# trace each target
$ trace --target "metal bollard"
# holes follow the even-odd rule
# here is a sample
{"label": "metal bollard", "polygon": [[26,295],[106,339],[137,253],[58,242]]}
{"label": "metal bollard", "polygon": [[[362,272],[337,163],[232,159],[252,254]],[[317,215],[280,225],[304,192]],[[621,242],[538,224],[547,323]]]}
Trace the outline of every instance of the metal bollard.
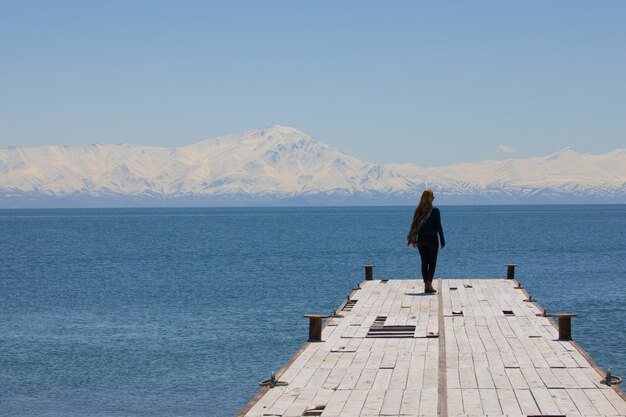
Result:
{"label": "metal bollard", "polygon": [[309,318],[309,335],[308,342],[322,342],[321,334],[322,336],[322,319],[330,317],[326,315],[306,314],[303,316]]}
{"label": "metal bollard", "polygon": [[515,267],[518,265],[516,264],[508,264],[504,265],[507,267],[507,279],[514,279],[515,277]]}
{"label": "metal bollard", "polygon": [[558,340],[563,341],[567,341],[571,340],[571,318],[576,316],[576,314],[570,313],[558,313],[556,314],[549,314],[546,316],[553,317],[558,317],[558,324],[559,336]]}
{"label": "metal bollard", "polygon": [[365,280],[373,280],[373,269],[375,265],[364,265],[365,273]]}

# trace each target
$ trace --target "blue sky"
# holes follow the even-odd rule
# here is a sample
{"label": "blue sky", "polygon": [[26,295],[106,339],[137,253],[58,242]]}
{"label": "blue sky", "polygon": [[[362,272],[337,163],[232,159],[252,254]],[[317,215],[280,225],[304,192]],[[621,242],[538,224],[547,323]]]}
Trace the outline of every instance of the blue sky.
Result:
{"label": "blue sky", "polygon": [[190,144],[214,136],[277,124],[293,126],[361,159],[374,162],[410,162],[426,167],[456,162],[546,155],[568,146],[595,154],[626,146],[626,1],[467,1],[463,2],[283,1],[0,1],[0,146],[97,143],[125,143],[172,147]]}

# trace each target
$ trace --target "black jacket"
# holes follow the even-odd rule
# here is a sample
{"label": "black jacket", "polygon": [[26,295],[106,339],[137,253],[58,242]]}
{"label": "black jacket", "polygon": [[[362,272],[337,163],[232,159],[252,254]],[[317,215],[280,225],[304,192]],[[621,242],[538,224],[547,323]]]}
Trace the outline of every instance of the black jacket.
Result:
{"label": "black jacket", "polygon": [[441,223],[440,211],[437,207],[433,207],[432,211],[430,216],[419,231],[417,236],[437,236],[437,233],[441,240],[441,247],[445,246],[445,241],[443,229]]}

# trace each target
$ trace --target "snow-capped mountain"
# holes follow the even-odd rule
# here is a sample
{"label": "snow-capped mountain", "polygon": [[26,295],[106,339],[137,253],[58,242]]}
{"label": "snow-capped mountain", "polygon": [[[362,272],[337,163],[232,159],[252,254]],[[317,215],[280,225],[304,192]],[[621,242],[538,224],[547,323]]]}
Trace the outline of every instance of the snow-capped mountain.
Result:
{"label": "snow-capped mountain", "polygon": [[62,205],[75,206],[118,205],[255,204],[352,204],[358,203],[387,204],[414,203],[425,187],[445,197],[440,203],[598,202],[626,202],[626,150],[618,149],[603,155],[593,155],[568,148],[546,157],[465,163],[433,168],[423,168],[409,164],[376,164],[363,162],[290,127],[273,126],[262,130],[253,130],[206,140],[187,147],[167,148],[98,144],[77,146],[13,147],[0,150],[0,207]]}

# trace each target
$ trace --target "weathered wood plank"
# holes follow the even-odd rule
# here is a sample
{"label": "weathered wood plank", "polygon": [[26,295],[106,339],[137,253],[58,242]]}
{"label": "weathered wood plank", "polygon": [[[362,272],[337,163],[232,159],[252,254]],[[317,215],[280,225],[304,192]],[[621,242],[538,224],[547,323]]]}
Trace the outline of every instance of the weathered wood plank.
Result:
{"label": "weathered wood plank", "polygon": [[554,375],[558,378],[564,388],[568,389],[571,388],[579,388],[579,386],[575,380],[572,376],[568,369],[564,368],[553,368],[552,371]]}
{"label": "weathered wood plank", "polygon": [[405,390],[403,394],[400,410],[400,415],[407,416],[419,416],[419,406],[421,398],[421,390]]}
{"label": "weathered wood plank", "polygon": [[537,403],[536,403],[532,393],[529,389],[516,389],[514,391],[519,405],[523,414],[526,415],[536,415],[541,413]]}
{"label": "weathered wood plank", "polygon": [[464,414],[469,415],[483,415],[483,410],[479,391],[479,389],[462,389],[463,405]]}
{"label": "weathered wood plank", "polygon": [[541,368],[536,370],[536,371],[542,380],[545,387],[549,389],[559,389],[564,388],[562,383],[558,377],[554,374],[550,368]]}
{"label": "weathered wood plank", "polygon": [[482,405],[483,413],[487,415],[502,415],[503,413],[498,396],[496,389],[479,389],[479,393]]}
{"label": "weathered wood plank", "polygon": [[549,390],[561,414],[569,415],[576,414],[580,414],[578,409],[568,393],[568,390],[562,389],[551,389]]}
{"label": "weathered wood plank", "polygon": [[579,411],[580,414],[585,415],[599,415],[599,412],[589,398],[582,389],[568,389],[567,392],[570,397]]}
{"label": "weathered wood plank", "polygon": [[390,390],[385,391],[385,394],[380,412],[380,416],[395,416],[400,414],[401,405],[404,392],[403,390]]}
{"label": "weathered wood plank", "polygon": [[421,394],[419,411],[419,415],[436,415],[437,413],[438,397],[437,392],[437,388],[429,388],[425,389],[422,389]]}
{"label": "weathered wood plank", "polygon": [[328,401],[324,410],[322,414],[323,417],[338,417],[342,415],[342,411],[344,408],[349,397],[351,392],[346,390],[335,390]]}
{"label": "weathered wood plank", "polygon": [[447,391],[447,410],[449,415],[453,416],[460,415],[464,414],[463,400],[462,391],[460,388],[449,388]]}
{"label": "weathered wood plank", "polygon": [[366,400],[370,390],[354,390],[350,390],[350,394],[342,410],[341,415],[343,417],[354,417],[361,416],[361,412]]}
{"label": "weathered wood plank", "polygon": [[396,365],[393,369],[391,379],[389,385],[389,389],[400,390],[406,389],[410,366],[410,352],[400,351],[398,354]]}
{"label": "weathered wood plank", "polygon": [[393,369],[386,369],[380,368],[377,373],[372,386],[372,390],[378,390],[383,391],[388,389],[391,380]]}
{"label": "weathered wood plank", "polygon": [[622,398],[614,391],[611,388],[606,390],[601,390],[602,394],[605,396],[620,415],[626,415],[626,401]]}
{"label": "weathered wood plank", "polygon": [[508,416],[511,415],[523,415],[516,395],[514,389],[497,389],[496,391],[504,414]]}
{"label": "weathered wood plank", "polygon": [[537,371],[539,369],[547,369],[545,368],[521,368],[520,370],[527,384],[531,389],[536,388],[546,388],[544,383]]}
{"label": "weathered wood plank", "polygon": [[532,388],[531,391],[534,399],[538,406],[541,413],[545,415],[558,415],[560,411],[548,389],[544,388]]}
{"label": "weathered wood plank", "polygon": [[478,389],[495,389],[495,387],[490,368],[486,367],[478,367],[478,365],[475,369],[475,374],[477,382]]}
{"label": "weathered wood plank", "polygon": [[505,371],[514,390],[525,390],[530,389],[520,369],[516,368],[506,368]]}
{"label": "weathered wood plank", "polygon": [[615,408],[607,398],[600,390],[596,389],[583,389],[584,392],[601,415],[617,415],[619,414]]}
{"label": "weathered wood plank", "polygon": [[370,390],[368,394],[361,413],[361,416],[367,417],[368,416],[379,416],[385,394],[385,391],[375,390]]}

